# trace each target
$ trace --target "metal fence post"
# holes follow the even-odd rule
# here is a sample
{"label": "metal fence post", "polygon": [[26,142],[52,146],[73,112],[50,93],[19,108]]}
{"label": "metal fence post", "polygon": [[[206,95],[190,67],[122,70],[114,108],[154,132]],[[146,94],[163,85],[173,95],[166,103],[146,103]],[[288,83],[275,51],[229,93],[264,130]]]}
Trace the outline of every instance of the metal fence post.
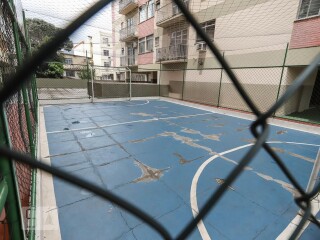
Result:
{"label": "metal fence post", "polygon": [[[6,158],[0,156],[0,175],[7,184],[8,190],[5,207],[11,239],[16,240],[21,240],[25,239],[24,234],[22,220],[19,209],[21,208],[18,191],[15,179],[15,173],[14,169],[13,162]],[[0,145],[4,146],[9,146],[8,126],[6,125],[4,108],[1,104],[0,123]]]}
{"label": "metal fence post", "polygon": [[[223,71],[223,67],[221,67],[220,81],[219,85],[218,100],[217,107],[220,107],[220,101],[221,89],[222,85]],[[222,56],[224,58],[225,51],[224,53],[223,51]]]}
{"label": "metal fence post", "polygon": [[[35,220],[36,196],[35,197],[36,190],[36,171],[34,168],[32,171],[31,181],[31,185],[30,214],[29,230],[28,237],[29,240],[33,240],[35,237]],[[28,96],[26,88],[26,84],[22,86],[22,91],[24,106],[28,134],[31,156],[36,157],[35,147],[35,143],[33,138],[33,134],[31,121],[30,112],[28,101]],[[18,65],[22,65],[23,63],[23,59],[21,47],[20,43],[20,39],[18,31],[18,24],[14,20],[13,24],[13,28],[14,38],[16,50]],[[15,13],[15,8],[14,11]]]}
{"label": "metal fence post", "polygon": [[161,60],[160,58],[160,66],[159,81],[159,90],[158,88],[159,99],[161,96],[161,73],[162,69]]}
{"label": "metal fence post", "polygon": [[[36,77],[34,73],[31,79],[32,93],[34,103],[35,115],[35,119],[38,123],[38,110],[37,112],[38,104],[38,95],[37,90]],[[31,55],[31,45],[29,35],[27,28],[25,13],[25,11],[22,11],[23,16],[23,20],[25,32],[25,37],[28,44],[27,47],[27,56],[30,57]]]}
{"label": "metal fence post", "polygon": [[[183,70],[183,75],[182,90],[182,94],[181,97],[183,101],[184,99],[184,92],[185,80],[186,68],[184,65]],[[186,59],[187,58],[184,58],[184,62]]]}
{"label": "metal fence post", "polygon": [[92,97],[91,101],[93,104],[94,100],[94,79],[93,66],[90,66],[91,74],[91,97]]}
{"label": "metal fence post", "polygon": [[[277,93],[276,102],[278,101],[280,93],[281,85],[282,83],[284,70],[287,56],[288,49],[289,43],[287,43],[285,53],[283,62],[282,67],[281,75],[280,78],[279,85]],[[274,117],[276,114],[276,112],[274,112],[273,115]]]}

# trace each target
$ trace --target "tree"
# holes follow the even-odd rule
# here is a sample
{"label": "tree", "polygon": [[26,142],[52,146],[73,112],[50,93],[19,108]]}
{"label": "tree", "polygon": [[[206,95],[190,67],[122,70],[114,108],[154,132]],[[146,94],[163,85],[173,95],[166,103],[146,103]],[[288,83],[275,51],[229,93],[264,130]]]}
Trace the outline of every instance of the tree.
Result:
{"label": "tree", "polygon": [[[34,18],[32,19],[27,19],[26,22],[29,34],[32,50],[36,50],[42,45],[52,38],[56,33],[62,29],[58,28],[52,24],[40,19]],[[68,38],[63,44],[60,48],[59,50],[64,49],[68,51],[70,51],[71,50],[73,46],[73,42]]]}
{"label": "tree", "polygon": [[37,71],[36,72],[37,77],[48,78],[62,78],[63,76],[64,69],[63,67],[63,63],[57,62],[53,62],[49,63],[44,63],[40,66],[39,66]]}
{"label": "tree", "polygon": [[[26,22],[31,44],[32,51],[38,50],[41,46],[47,42],[53,37],[55,36],[60,29],[55,26],[54,25],[43,20],[34,18],[35,19],[27,19]],[[52,63],[42,63],[38,68],[36,72],[37,77],[54,78],[59,78],[63,76],[63,66],[64,58],[57,53],[56,53],[51,56],[48,56],[47,61]],[[64,49],[69,51],[73,48],[73,43],[69,38],[60,46],[59,50]]]}
{"label": "tree", "polygon": [[[86,68],[81,69],[78,73],[78,76],[82,79],[89,80],[87,79],[91,80],[92,76],[91,75],[91,70]],[[92,72],[93,78],[95,78],[95,69],[93,69]]]}

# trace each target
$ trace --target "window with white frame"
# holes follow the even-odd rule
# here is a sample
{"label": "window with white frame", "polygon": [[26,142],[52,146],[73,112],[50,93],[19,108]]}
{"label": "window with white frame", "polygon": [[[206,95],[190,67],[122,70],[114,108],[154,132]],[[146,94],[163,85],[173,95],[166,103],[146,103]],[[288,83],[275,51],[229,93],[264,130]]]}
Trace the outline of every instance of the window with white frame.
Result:
{"label": "window with white frame", "polygon": [[153,51],[153,40],[154,36],[152,35],[150,35],[139,39],[139,54]]}
{"label": "window with white frame", "polygon": [[109,50],[103,50],[103,55],[105,56],[109,56]]}
{"label": "window with white frame", "polygon": [[148,7],[147,16],[148,19],[154,16],[154,0],[150,0],[148,3]]}
{"label": "window with white frame", "polygon": [[154,0],[149,0],[147,3],[139,7],[139,21],[140,23],[147,20],[148,19],[154,17]]}
{"label": "window with white frame", "polygon": [[187,29],[182,29],[184,30],[179,30],[171,33],[170,44],[171,46],[178,45],[186,45],[187,43]]}
{"label": "window with white frame", "polygon": [[147,5],[145,4],[141,6],[140,5],[139,12],[139,19],[140,23],[146,20],[147,20]]}
{"label": "window with white frame", "polygon": [[107,37],[103,37],[102,42],[104,44],[108,44],[108,38]]}
{"label": "window with white frame", "polygon": [[149,35],[151,36],[147,36],[146,39],[146,51],[149,52],[153,51],[153,35]]}
{"label": "window with white frame", "polygon": [[[213,20],[211,20],[200,24],[200,25],[204,31],[209,37],[212,41],[214,40],[215,24],[215,19]],[[200,42],[203,41],[201,37],[197,34],[197,37],[196,42]]]}
{"label": "window with white frame", "polygon": [[300,6],[298,14],[298,19],[309,17],[313,16],[320,15],[320,1],[318,0],[301,0]]}
{"label": "window with white frame", "polygon": [[69,65],[73,64],[73,62],[72,58],[65,58],[65,64],[71,64]]}
{"label": "window with white frame", "polygon": [[104,67],[110,67],[110,62],[104,62]]}
{"label": "window with white frame", "polygon": [[144,53],[145,53],[145,36],[144,38],[140,38],[139,41],[139,45],[138,43],[139,47],[139,54]]}

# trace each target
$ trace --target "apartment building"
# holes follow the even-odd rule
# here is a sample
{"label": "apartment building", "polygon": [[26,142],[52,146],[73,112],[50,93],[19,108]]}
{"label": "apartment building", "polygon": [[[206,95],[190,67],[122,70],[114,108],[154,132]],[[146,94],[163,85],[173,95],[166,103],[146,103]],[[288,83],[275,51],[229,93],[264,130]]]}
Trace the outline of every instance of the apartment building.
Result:
{"label": "apartment building", "polygon": [[91,61],[91,58],[88,58],[88,60],[85,56],[77,55],[76,55],[72,52],[62,51],[64,52],[60,52],[60,54],[64,59],[64,70],[63,77],[80,79],[81,77],[81,72],[84,70],[86,70],[87,61]]}
{"label": "apartment building", "polygon": [[[259,108],[263,111],[272,105],[320,51],[320,0],[263,0],[253,1],[231,0],[186,0],[184,3],[201,25],[210,38],[218,47],[252,98],[256,101]],[[128,66],[138,75],[143,74],[157,79],[158,84],[169,86],[169,96],[197,102],[244,110],[248,109],[215,58],[173,1],[169,0],[121,0],[113,5],[114,20],[113,25],[115,41],[120,40],[115,50],[119,60],[115,66]],[[287,114],[308,109],[315,101],[315,89],[320,89],[319,73],[316,71],[293,98],[279,110],[279,114]]]}
{"label": "apartment building", "polygon": [[73,52],[77,55],[86,57],[87,56],[93,60],[89,63],[95,66],[95,80],[114,80],[115,72],[108,68],[112,66],[113,56],[112,57],[113,50],[112,33],[100,32],[97,33],[78,43],[73,47]]}

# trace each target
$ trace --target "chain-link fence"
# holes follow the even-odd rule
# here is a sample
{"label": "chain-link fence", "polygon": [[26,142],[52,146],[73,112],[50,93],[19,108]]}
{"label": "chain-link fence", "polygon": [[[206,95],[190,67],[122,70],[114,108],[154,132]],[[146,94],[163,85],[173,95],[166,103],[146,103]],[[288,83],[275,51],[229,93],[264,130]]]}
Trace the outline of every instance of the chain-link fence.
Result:
{"label": "chain-link fence", "polygon": [[[30,218],[29,214],[32,207],[31,200],[35,197],[31,193],[35,187],[34,170],[27,164],[16,162],[12,165],[6,158],[1,157],[0,179],[8,185],[9,189],[7,199],[11,203],[6,203],[5,208],[1,209],[3,219],[1,219],[0,235],[7,239],[16,239],[22,236],[33,236],[30,230]],[[14,94],[4,102],[1,108],[1,144],[10,146],[17,151],[35,157],[35,149],[37,134],[37,99],[34,86],[35,86],[34,78],[30,76],[29,81],[24,84],[23,88]],[[17,68],[27,58],[29,50],[27,40],[25,36],[21,3],[13,5],[13,1],[1,0],[0,29],[1,29],[0,42],[0,75],[1,89],[10,84],[10,77],[15,74]],[[16,5],[17,6],[17,15],[14,11]],[[19,219],[23,219],[22,223]]]}

